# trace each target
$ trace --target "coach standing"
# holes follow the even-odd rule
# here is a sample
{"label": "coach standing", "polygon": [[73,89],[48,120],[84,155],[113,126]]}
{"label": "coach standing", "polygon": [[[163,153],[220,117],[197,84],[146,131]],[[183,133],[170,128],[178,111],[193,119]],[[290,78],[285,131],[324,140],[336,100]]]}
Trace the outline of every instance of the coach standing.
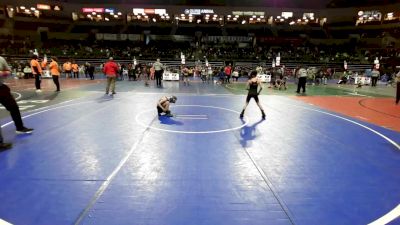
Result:
{"label": "coach standing", "polygon": [[157,87],[161,87],[162,86],[161,82],[163,71],[164,66],[163,65],[160,61],[159,57],[156,62],[153,65],[155,72],[156,83]]}
{"label": "coach standing", "polygon": [[42,67],[38,60],[38,57],[35,53],[32,57],[30,64],[32,72],[33,76],[34,74],[35,82],[36,92],[41,92],[41,83]]}
{"label": "coach standing", "polygon": [[118,66],[114,61],[112,57],[110,57],[108,62],[106,62],[103,68],[103,71],[106,76],[107,80],[106,92],[107,96],[109,93],[110,87],[111,85],[111,93],[112,95],[116,94],[115,89],[115,84],[116,78],[118,71]]}

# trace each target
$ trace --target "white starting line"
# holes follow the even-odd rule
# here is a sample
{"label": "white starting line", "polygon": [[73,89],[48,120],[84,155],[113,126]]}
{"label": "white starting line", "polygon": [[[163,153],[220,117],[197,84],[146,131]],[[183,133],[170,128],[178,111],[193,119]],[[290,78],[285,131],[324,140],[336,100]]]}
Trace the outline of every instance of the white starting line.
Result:
{"label": "white starting line", "polygon": [[176,115],[175,118],[179,119],[194,120],[208,120],[208,116],[206,115],[197,115],[183,114],[181,115]]}
{"label": "white starting line", "polygon": [[207,120],[208,118],[208,116],[206,115],[195,115],[185,114],[187,115],[181,114],[183,115],[176,115],[175,118],[180,119],[184,119],[199,120]]}

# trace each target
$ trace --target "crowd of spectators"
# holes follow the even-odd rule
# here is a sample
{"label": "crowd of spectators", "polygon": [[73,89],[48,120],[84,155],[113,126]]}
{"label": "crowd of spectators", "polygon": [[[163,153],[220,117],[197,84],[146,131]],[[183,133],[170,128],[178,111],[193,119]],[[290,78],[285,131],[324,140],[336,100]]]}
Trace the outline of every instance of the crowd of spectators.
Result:
{"label": "crowd of spectators", "polygon": [[[331,62],[342,62],[345,60],[349,63],[357,64],[360,63],[371,63],[377,56],[379,59],[392,58],[400,58],[400,49],[392,48],[376,48],[358,47],[354,44],[350,43],[339,45],[315,45],[307,42],[292,44],[294,43],[276,44],[260,43],[255,45],[251,43],[185,42],[163,41],[152,41],[147,44],[142,42],[122,41],[92,41],[94,42],[71,40],[49,40],[36,49],[41,54],[54,55],[59,57],[80,58],[107,58],[113,55],[117,59],[131,59],[135,57],[142,59],[154,59],[155,55],[163,60],[180,60],[182,52],[188,60],[195,60],[207,58],[209,60],[227,60],[272,61],[278,54],[287,61],[314,62],[328,63]],[[35,47],[29,38],[21,39],[15,39],[9,38],[5,39],[0,37],[0,55],[7,55],[30,56],[33,52]]]}

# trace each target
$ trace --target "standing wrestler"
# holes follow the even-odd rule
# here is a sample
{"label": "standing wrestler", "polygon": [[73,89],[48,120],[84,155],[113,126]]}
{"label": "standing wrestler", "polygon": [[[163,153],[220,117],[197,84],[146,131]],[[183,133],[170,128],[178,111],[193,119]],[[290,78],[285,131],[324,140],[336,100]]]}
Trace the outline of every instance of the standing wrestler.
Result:
{"label": "standing wrestler", "polygon": [[165,113],[165,116],[170,117],[172,117],[171,111],[169,109],[170,103],[176,103],[177,97],[175,96],[171,96],[169,97],[165,96],[161,98],[160,99],[157,104],[157,108],[158,116],[161,116],[161,113]]}
{"label": "standing wrestler", "polygon": [[255,98],[254,99],[256,102],[261,111],[262,115],[262,119],[265,119],[265,114],[263,109],[259,102],[259,100],[258,96],[260,93],[262,89],[260,80],[257,77],[257,73],[256,71],[252,71],[250,75],[250,78],[247,84],[248,95],[247,96],[245,105],[240,115],[240,118],[243,118],[245,110],[248,105],[251,98]]}

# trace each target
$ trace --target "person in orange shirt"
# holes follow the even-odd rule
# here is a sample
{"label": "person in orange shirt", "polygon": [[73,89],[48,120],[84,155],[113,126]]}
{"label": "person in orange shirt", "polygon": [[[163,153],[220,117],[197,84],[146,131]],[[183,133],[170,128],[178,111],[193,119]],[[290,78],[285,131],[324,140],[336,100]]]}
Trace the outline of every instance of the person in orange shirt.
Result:
{"label": "person in orange shirt", "polygon": [[60,71],[58,63],[57,64],[58,59],[56,57],[52,57],[51,60],[51,62],[49,66],[51,76],[52,76],[53,81],[56,86],[56,92],[59,92],[60,90],[60,86],[59,81]]}
{"label": "person in orange shirt", "polygon": [[40,64],[42,68],[42,70],[46,70],[47,62],[43,62],[45,61],[41,62],[41,64]]}
{"label": "person in orange shirt", "polygon": [[72,67],[73,77],[75,78],[79,78],[79,68],[78,64],[74,61],[73,60],[71,67]]}
{"label": "person in orange shirt", "polygon": [[31,67],[32,73],[33,74],[35,78],[35,82],[36,92],[41,92],[41,81],[42,69],[41,65],[38,60],[38,56],[37,55],[33,55],[30,63]]}
{"label": "person in orange shirt", "polygon": [[65,78],[69,78],[67,77],[71,78],[72,76],[71,72],[72,68],[71,63],[69,60],[63,64],[63,69],[65,74]]}

